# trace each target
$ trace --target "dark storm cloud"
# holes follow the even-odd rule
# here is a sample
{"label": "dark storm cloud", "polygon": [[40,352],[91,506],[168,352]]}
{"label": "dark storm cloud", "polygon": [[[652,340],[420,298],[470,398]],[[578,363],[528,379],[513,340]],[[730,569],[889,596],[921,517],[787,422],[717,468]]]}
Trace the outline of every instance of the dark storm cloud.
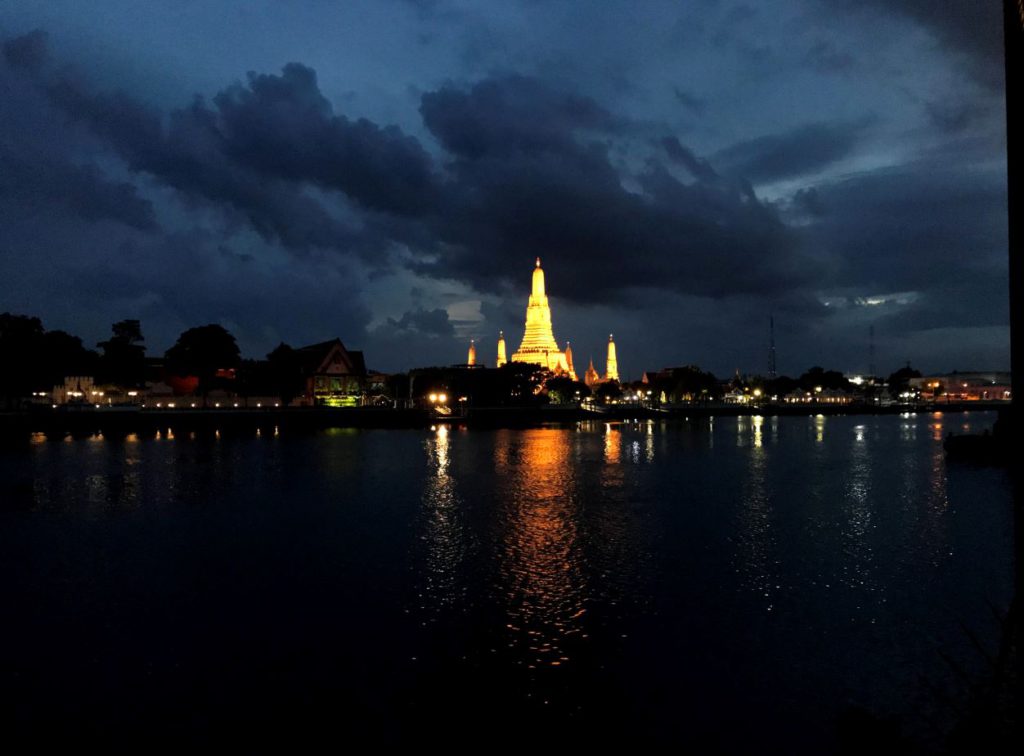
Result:
{"label": "dark storm cloud", "polygon": [[[820,218],[805,229],[812,245],[831,254],[839,267],[835,279],[848,286],[861,287],[865,294],[888,291],[917,290],[950,285],[974,275],[1005,281],[1006,251],[1006,181],[1003,169],[982,166],[942,165],[927,161],[860,175],[816,188]],[[983,310],[989,303],[977,300],[974,304]]]}
{"label": "dark storm cloud", "polygon": [[450,321],[447,311],[441,308],[429,309],[418,308],[412,311],[407,311],[397,320],[389,317],[386,322],[386,330],[402,332],[411,332],[436,337],[454,336],[455,332],[453,325]]}
{"label": "dark storm cloud", "polygon": [[591,99],[551,89],[538,79],[514,75],[480,81],[467,91],[452,85],[422,95],[420,111],[426,125],[447,151],[460,158],[473,160],[482,158],[520,154],[547,154],[571,152],[576,148],[575,135],[578,130],[609,133],[622,130],[625,124]]}
{"label": "dark storm cloud", "polygon": [[435,191],[431,160],[418,141],[394,126],[380,127],[364,118],[354,121],[333,113],[333,108],[319,90],[315,71],[297,63],[286,64],[281,76],[249,74],[247,85],[235,84],[214,97],[217,128],[223,140],[225,153],[238,163],[255,168],[265,175],[295,181],[308,181],[324,187],[338,189],[367,208],[404,214],[418,214],[428,207]]}
{"label": "dark storm cloud", "polygon": [[823,203],[818,189],[814,187],[799,189],[793,197],[792,202],[793,209],[800,215],[815,217],[819,217],[825,214],[826,209]]}
{"label": "dark storm cloud", "polygon": [[854,67],[856,63],[855,59],[850,53],[840,50],[831,42],[820,40],[811,45],[804,58],[804,62],[812,68],[822,73],[845,73]]}
{"label": "dark storm cloud", "polygon": [[676,163],[682,166],[696,179],[706,181],[718,179],[718,174],[707,161],[699,158],[688,148],[682,145],[676,137],[664,137],[660,143],[669,157]]}
{"label": "dark storm cloud", "polygon": [[[337,115],[320,90],[314,70],[293,62],[278,75],[249,75],[247,82],[223,89],[209,105],[201,98],[165,116],[124,93],[97,93],[67,74],[39,74],[36,79],[59,108],[103,139],[133,169],[170,186],[190,201],[205,201],[250,224],[261,236],[300,253],[315,248],[360,253],[375,264],[386,265],[387,249],[399,244],[408,250],[411,269],[422,274],[462,281],[481,291],[501,291],[535,256],[552,257],[573,274],[560,288],[561,295],[580,302],[623,300],[631,288],[657,288],[718,297],[745,292],[780,293],[806,284],[813,269],[800,255],[797,241],[771,207],[760,202],[744,179],[727,180],[673,137],[662,139],[654,153],[644,129],[588,98],[518,74],[487,78],[466,88],[450,84],[421,96],[423,122],[442,149],[443,173],[417,141],[397,128]],[[759,161],[782,161],[780,145],[772,143],[773,153]],[[840,127],[820,127],[835,139]]]}
{"label": "dark storm cloud", "polygon": [[679,87],[673,87],[673,93],[677,101],[693,113],[697,115],[702,115],[706,108],[706,101]]}
{"label": "dark storm cloud", "polygon": [[[662,142],[673,163],[681,163],[697,180],[687,183],[675,177],[658,156],[647,156],[636,172],[624,178],[613,154],[630,130],[630,125],[589,101],[521,77],[492,78],[466,89],[450,86],[423,96],[421,110],[426,124],[449,153],[448,170],[452,177],[436,233],[446,243],[438,259],[417,264],[417,271],[440,277],[457,277],[484,291],[498,291],[502,282],[521,279],[523,266],[535,256],[554,258],[564,272],[558,294],[580,302],[603,302],[623,298],[630,287],[651,287],[718,296],[745,291],[778,292],[804,283],[805,269],[794,240],[770,207],[762,204],[744,182],[726,181],[675,140]],[[625,179],[636,185],[627,190]]]}
{"label": "dark storm cloud", "polygon": [[48,36],[44,31],[36,29],[22,36],[5,41],[2,47],[4,58],[11,66],[37,72],[48,61]]}
{"label": "dark storm cloud", "polygon": [[894,3],[889,0],[869,0],[861,6],[853,5],[846,9],[831,2],[827,2],[827,12],[833,13],[838,9],[859,12],[886,14],[894,12],[902,14],[931,32],[937,40],[948,48],[963,55],[969,70],[980,82],[995,90],[1002,86],[1004,75],[1001,2],[974,0],[900,0]]}
{"label": "dark storm cloud", "polygon": [[[309,186],[339,191],[359,206],[403,214],[419,212],[432,198],[430,159],[416,141],[394,127],[380,128],[364,119],[354,122],[332,113],[331,106],[320,94],[313,70],[291,63],[280,76],[250,76],[247,86],[236,84],[216,95],[213,108],[197,97],[190,106],[170,112],[165,122],[160,112],[123,93],[94,93],[68,75],[39,79],[54,103],[69,116],[85,124],[110,145],[132,170],[149,174],[187,197],[225,206],[246,219],[266,239],[277,240],[290,249],[333,248],[375,255],[382,242],[367,230],[373,219],[345,218],[338,212],[339,202],[328,204],[305,189]],[[7,55],[10,65],[21,66],[20,58]]]}
{"label": "dark storm cloud", "polygon": [[723,170],[745,177],[754,182],[769,181],[804,175],[826,167],[851,154],[868,121],[835,123],[812,123],[786,132],[758,137],[732,145],[713,156],[712,161]]}
{"label": "dark storm cloud", "polygon": [[115,220],[137,229],[151,231],[157,228],[152,203],[139,196],[135,186],[125,182],[113,182],[107,179],[97,167],[92,165],[77,165],[63,160],[37,155],[30,159],[23,154],[17,154],[0,144],[0,196],[5,202],[19,206],[27,213],[37,212],[41,208],[57,205],[86,220]]}

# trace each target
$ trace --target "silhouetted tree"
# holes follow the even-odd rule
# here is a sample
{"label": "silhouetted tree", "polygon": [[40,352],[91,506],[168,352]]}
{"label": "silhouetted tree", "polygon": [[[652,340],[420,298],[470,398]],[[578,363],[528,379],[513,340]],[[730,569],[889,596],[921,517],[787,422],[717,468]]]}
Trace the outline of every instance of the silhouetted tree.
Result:
{"label": "silhouetted tree", "polygon": [[800,382],[797,380],[788,376],[779,376],[766,382],[764,391],[766,395],[770,397],[775,396],[780,399],[788,394],[800,388]]}
{"label": "silhouetted tree", "polygon": [[897,370],[888,377],[887,381],[890,393],[894,396],[898,396],[907,391],[910,379],[915,378],[920,378],[921,374],[918,370],[911,368],[908,362],[908,365]]}
{"label": "silhouetted tree", "polygon": [[548,379],[544,385],[551,403],[560,404],[573,403],[591,395],[590,389],[583,383],[564,376],[558,376]]}
{"label": "silhouetted tree", "polygon": [[600,383],[594,391],[594,395],[599,399],[606,402],[612,399],[619,399],[623,394],[620,385],[614,381],[608,381]]}
{"label": "silhouetted tree", "polygon": [[4,313],[0,315],[0,371],[0,393],[7,408],[13,408],[34,391],[48,391],[62,382],[67,375],[95,375],[97,354],[84,348],[80,339],[61,330],[45,331],[40,318]]}
{"label": "silhouetted tree", "polygon": [[139,387],[144,383],[145,371],[145,355],[144,338],[141,331],[140,321],[132,319],[120,321],[112,325],[112,338],[97,344],[103,351],[99,366],[99,383],[113,383],[126,387]]}
{"label": "silhouetted tree", "polygon": [[722,395],[721,384],[712,373],[701,371],[699,367],[692,365],[677,368],[673,368],[666,373],[655,375],[649,385],[654,395],[659,396],[664,393],[667,401],[671,402],[714,399]]}
{"label": "silhouetted tree", "polygon": [[4,365],[0,372],[0,391],[3,395],[5,407],[9,409],[14,407],[22,397],[28,396],[32,391],[44,387],[36,385],[37,378],[33,373],[40,357],[44,329],[39,318],[3,313],[0,317],[0,365]]}
{"label": "silhouetted tree", "polygon": [[220,325],[212,324],[189,329],[182,333],[175,344],[166,353],[168,371],[179,376],[192,375],[199,379],[199,393],[205,397],[214,385],[218,371],[236,368],[240,362],[240,353],[234,337]]}
{"label": "silhouetted tree", "polygon": [[811,368],[799,377],[799,386],[805,390],[812,391],[819,386],[824,389],[850,391],[852,387],[850,383],[840,372],[832,370],[825,370],[818,366]]}
{"label": "silhouetted tree", "polygon": [[280,398],[282,405],[286,406],[295,398],[304,392],[304,381],[298,355],[293,348],[282,342],[267,355],[271,382],[275,393]]}
{"label": "silhouetted tree", "polygon": [[39,377],[37,381],[48,387],[63,383],[66,376],[95,376],[98,368],[99,354],[85,348],[80,338],[59,330],[44,332],[42,339],[40,361],[37,369]]}

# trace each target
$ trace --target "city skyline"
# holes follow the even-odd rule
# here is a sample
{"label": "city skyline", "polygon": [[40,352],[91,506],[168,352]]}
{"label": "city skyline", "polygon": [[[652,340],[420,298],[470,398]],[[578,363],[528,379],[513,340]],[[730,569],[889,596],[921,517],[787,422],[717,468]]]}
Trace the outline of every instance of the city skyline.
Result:
{"label": "city skyline", "polygon": [[8,98],[0,126],[1,311],[40,316],[47,328],[75,332],[91,348],[121,318],[140,318],[152,353],[162,353],[186,327],[213,322],[235,333],[244,354],[261,358],[279,342],[312,343],[338,335],[387,372],[463,361],[471,338],[491,363],[495,335],[521,320],[522,263],[539,255],[554,282],[560,334],[572,336],[578,371],[614,331],[624,374],[693,362],[720,374],[769,372],[769,318],[773,318],[778,373],[796,374],[815,364],[864,373],[873,360],[884,374],[909,361],[924,372],[1008,369],[1005,156],[999,13],[970,3],[843,9],[811,1],[782,4],[776,14],[733,3],[647,4],[639,14],[612,2],[582,20],[567,4],[462,7],[454,3],[379,3],[345,9],[268,3],[135,10],[133,3],[105,3],[103,14],[71,2],[0,9],[0,79]]}

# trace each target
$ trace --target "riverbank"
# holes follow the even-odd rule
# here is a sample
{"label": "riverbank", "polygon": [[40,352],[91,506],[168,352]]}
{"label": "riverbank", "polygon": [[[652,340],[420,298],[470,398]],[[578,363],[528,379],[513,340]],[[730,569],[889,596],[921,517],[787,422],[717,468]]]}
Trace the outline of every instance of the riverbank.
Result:
{"label": "riverbank", "polygon": [[1003,409],[1009,406],[1006,402],[970,402],[953,404],[876,406],[868,405],[770,405],[759,407],[736,405],[684,405],[668,407],[650,407],[631,405],[615,405],[592,409],[572,406],[516,407],[471,407],[462,414],[445,415],[430,409],[354,408],[187,408],[176,409],[98,408],[69,409],[34,408],[28,411],[0,414],[0,433],[7,435],[34,433],[59,434],[63,433],[82,434],[103,432],[152,433],[165,429],[199,430],[268,428],[310,430],[340,427],[367,428],[412,428],[451,423],[482,427],[529,427],[543,424],[588,421],[616,421],[640,419],[673,420],[690,420],[722,416],[729,417],[753,415],[770,416],[856,415],[980,411]]}

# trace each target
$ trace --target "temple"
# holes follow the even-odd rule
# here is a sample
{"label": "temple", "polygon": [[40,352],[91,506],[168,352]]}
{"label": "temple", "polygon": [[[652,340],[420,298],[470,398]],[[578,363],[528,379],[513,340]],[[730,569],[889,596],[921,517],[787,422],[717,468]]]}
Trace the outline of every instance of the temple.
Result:
{"label": "temple", "polygon": [[471,339],[467,357],[467,364],[470,366],[476,366],[476,353],[475,342]]}
{"label": "temple", "polygon": [[575,374],[565,352],[559,350],[553,334],[550,308],[546,294],[544,273],[538,256],[533,274],[532,289],[527,308],[524,337],[519,349],[512,355],[511,361],[515,362],[537,364],[557,374],[564,374],[576,379]]}
{"label": "temple", "polygon": [[617,365],[616,347],[613,339],[613,335],[609,334],[605,380],[608,381],[619,381],[619,373]]}
{"label": "temple", "polygon": [[499,331],[499,336],[497,348],[497,359],[496,364],[499,368],[507,363],[506,346],[503,331]]}

